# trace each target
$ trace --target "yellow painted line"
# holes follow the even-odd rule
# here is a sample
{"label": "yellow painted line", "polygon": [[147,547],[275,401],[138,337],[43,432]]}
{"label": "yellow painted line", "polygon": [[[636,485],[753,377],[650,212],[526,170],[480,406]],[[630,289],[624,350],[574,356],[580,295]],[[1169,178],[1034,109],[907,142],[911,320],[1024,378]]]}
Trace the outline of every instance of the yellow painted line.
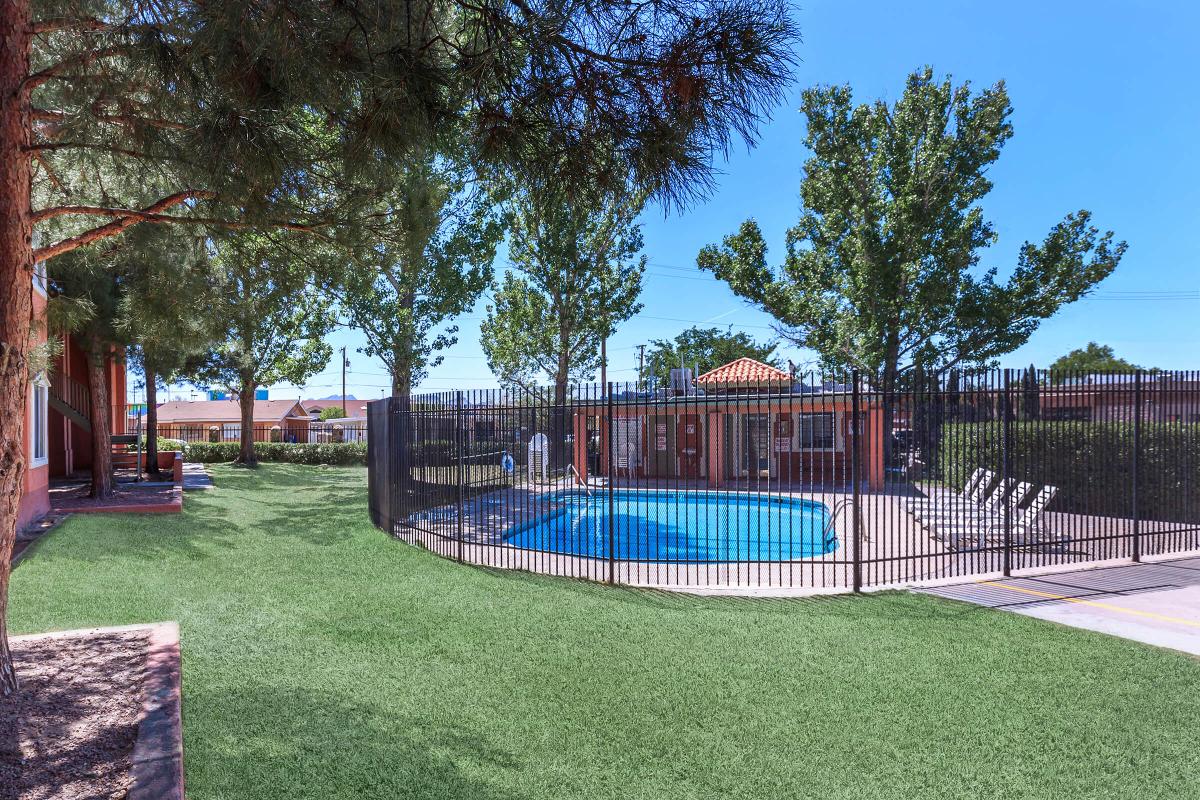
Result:
{"label": "yellow painted line", "polygon": [[980,585],[992,586],[1039,597],[1089,606],[1158,620],[1200,628],[1200,621],[1179,618],[1141,610],[1125,608],[1110,604],[1046,592],[1015,586],[993,581],[981,581]]}

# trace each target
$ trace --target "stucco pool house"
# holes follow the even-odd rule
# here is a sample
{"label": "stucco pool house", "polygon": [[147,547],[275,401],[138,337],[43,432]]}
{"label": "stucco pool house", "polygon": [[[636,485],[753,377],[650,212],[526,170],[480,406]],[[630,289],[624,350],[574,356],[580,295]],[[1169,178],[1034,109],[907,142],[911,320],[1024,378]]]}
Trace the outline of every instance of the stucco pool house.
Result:
{"label": "stucco pool house", "polygon": [[[828,383],[814,386],[795,382],[787,372],[744,357],[699,376],[692,392],[617,395],[613,398],[576,398],[573,402],[573,466],[585,482],[590,471],[620,479],[684,481],[715,487],[772,482],[781,486],[844,485],[851,481],[851,457],[847,446],[854,413],[854,392],[849,384]],[[873,394],[861,391],[858,400],[858,419],[862,430],[861,479],[874,489],[884,486],[882,411]],[[589,459],[592,442],[612,440],[613,448],[602,448]]]}

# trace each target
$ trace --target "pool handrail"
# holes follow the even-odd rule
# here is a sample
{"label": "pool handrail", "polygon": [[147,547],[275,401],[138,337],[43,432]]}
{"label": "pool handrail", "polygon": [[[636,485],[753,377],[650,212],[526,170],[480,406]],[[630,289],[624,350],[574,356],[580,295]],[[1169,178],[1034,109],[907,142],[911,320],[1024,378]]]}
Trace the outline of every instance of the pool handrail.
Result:
{"label": "pool handrail", "polygon": [[584,488],[586,496],[591,497],[592,495],[592,489],[582,478],[574,464],[568,464],[567,469],[568,476],[573,475],[576,483]]}
{"label": "pool handrail", "polygon": [[831,504],[829,516],[823,527],[822,534],[822,541],[827,540],[830,533],[833,530],[838,512],[845,509],[853,506],[853,498],[839,498]]}

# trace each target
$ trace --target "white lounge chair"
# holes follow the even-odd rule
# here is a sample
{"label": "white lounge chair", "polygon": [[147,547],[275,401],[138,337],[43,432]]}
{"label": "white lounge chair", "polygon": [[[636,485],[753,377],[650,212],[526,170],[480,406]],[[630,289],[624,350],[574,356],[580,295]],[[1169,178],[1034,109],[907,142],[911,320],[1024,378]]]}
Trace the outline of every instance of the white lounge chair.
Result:
{"label": "white lounge chair", "polygon": [[995,474],[988,471],[980,481],[969,498],[961,500],[951,500],[936,504],[916,508],[911,512],[924,525],[944,519],[986,515],[998,507],[1000,502],[1013,491],[1016,483],[1013,479],[995,481]]}
{"label": "white lounge chair", "polygon": [[[1029,505],[1023,508],[1014,505],[1007,524],[1011,532],[1011,541],[1014,545],[1027,546],[1047,543],[1041,518],[1047,507],[1057,494],[1057,486],[1044,486],[1034,496]],[[1001,512],[1000,517],[987,520],[985,525],[976,521],[966,524],[942,526],[938,532],[953,549],[960,549],[964,541],[981,548],[989,542],[1003,542],[1006,525]],[[1061,541],[1061,537],[1055,537],[1055,541]]]}
{"label": "white lounge chair", "polygon": [[961,492],[952,492],[944,491],[936,494],[910,500],[906,503],[906,507],[911,513],[937,506],[960,503],[969,503],[978,504],[982,502],[985,492],[994,479],[994,473],[985,468],[979,467],[969,477]]}
{"label": "white lounge chair", "polygon": [[977,507],[964,507],[947,509],[919,518],[921,523],[930,528],[934,536],[944,536],[948,529],[969,527],[973,529],[981,526],[985,527],[995,521],[1002,521],[1005,507],[1009,507],[1014,514],[1025,499],[1034,489],[1033,484],[1016,481],[1010,478],[1002,481],[985,501]]}

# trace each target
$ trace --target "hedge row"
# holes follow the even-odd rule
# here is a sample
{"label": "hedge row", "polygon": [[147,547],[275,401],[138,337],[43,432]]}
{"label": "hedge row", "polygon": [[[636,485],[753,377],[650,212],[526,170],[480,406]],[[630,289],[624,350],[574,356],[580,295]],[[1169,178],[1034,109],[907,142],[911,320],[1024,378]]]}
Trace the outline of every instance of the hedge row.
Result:
{"label": "hedge row", "polygon": [[[255,442],[255,454],[260,461],[318,465],[367,465],[367,446],[365,442],[304,444],[272,442]],[[228,462],[235,460],[240,450],[239,442],[194,442],[183,445],[184,458],[188,461],[209,463]]]}
{"label": "hedge row", "polygon": [[[1133,506],[1133,423],[1029,421],[1012,423],[1011,458],[1013,478],[1039,485],[1053,485],[1060,489],[1053,509],[1075,513],[1122,517],[1131,517]],[[1138,504],[1141,518],[1168,521],[1200,521],[1200,424],[1142,423],[1138,480]],[[941,427],[935,467],[936,475],[959,489],[978,466],[1000,472],[1002,426],[996,422],[947,424]]]}

